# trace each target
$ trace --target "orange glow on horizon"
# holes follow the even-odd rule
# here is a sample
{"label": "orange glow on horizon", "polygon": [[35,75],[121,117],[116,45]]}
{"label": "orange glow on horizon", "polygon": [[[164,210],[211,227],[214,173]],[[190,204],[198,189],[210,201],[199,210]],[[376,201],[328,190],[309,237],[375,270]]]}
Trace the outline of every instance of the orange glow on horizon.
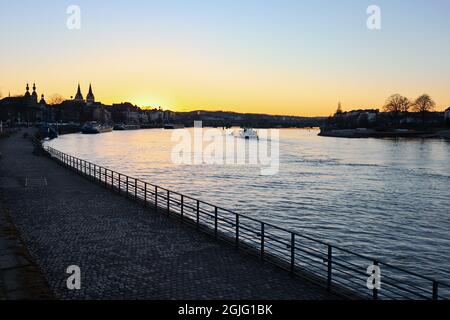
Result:
{"label": "orange glow on horizon", "polygon": [[[94,94],[97,101],[110,105],[114,103],[129,102],[142,108],[149,107],[181,112],[185,112],[197,110],[238,112],[243,113],[255,113],[277,115],[308,116],[328,116],[334,113],[337,107],[337,103],[341,100],[344,111],[363,108],[376,108],[381,110],[386,98],[394,92],[385,91],[376,96],[375,92],[365,92],[365,97],[344,98],[351,92],[339,95],[339,89],[330,87],[326,92],[321,89],[310,90],[307,95],[287,90],[286,88],[272,88],[273,94],[255,98],[255,92],[249,92],[245,95],[244,88],[238,88],[234,96],[232,90],[225,90],[221,92],[214,88],[208,94],[194,91],[187,88],[174,88],[173,94],[163,89],[164,84],[157,86],[153,83],[150,87],[155,87],[150,90],[145,88],[141,83],[137,84],[127,83],[126,87],[117,82],[109,81],[110,85],[105,85],[102,81],[98,80],[92,83]],[[49,81],[43,82],[36,81],[38,94],[44,93],[48,101],[54,93],[61,94],[66,100],[75,95],[77,82],[56,84]],[[445,95],[435,92],[432,96],[437,103],[436,111],[444,111],[450,104],[449,100],[447,104],[440,102],[446,100]],[[24,82],[22,91],[17,84],[11,92],[11,96],[24,94],[26,82]],[[86,96],[89,82],[80,82],[83,95]],[[403,93],[412,99],[419,95],[416,90]],[[8,95],[7,90],[3,85],[0,89],[3,97]],[[285,92],[280,96],[275,94],[275,89]],[[266,89],[260,92],[271,93],[268,85]],[[34,82],[30,81],[30,86]]]}

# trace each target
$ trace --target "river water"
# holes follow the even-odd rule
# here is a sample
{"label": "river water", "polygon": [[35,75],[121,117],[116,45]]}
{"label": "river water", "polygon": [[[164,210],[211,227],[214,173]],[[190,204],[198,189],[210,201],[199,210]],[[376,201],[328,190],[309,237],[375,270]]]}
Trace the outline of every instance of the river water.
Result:
{"label": "river water", "polygon": [[261,175],[258,165],[175,165],[171,159],[171,152],[176,144],[171,138],[176,130],[149,129],[133,131],[117,131],[96,135],[73,134],[62,136],[48,143],[56,149],[112,169],[220,206],[241,213],[327,241],[437,279],[450,283],[450,141],[443,140],[399,139],[346,139],[319,137],[316,130],[286,129],[279,130],[279,172],[273,175]]}

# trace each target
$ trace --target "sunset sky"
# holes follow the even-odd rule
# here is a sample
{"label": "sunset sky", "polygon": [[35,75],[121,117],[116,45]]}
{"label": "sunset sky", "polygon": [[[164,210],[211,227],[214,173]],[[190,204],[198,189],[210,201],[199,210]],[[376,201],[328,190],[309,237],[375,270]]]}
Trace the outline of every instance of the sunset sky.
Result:
{"label": "sunset sky", "polygon": [[[85,96],[91,81],[97,100],[107,103],[129,101],[140,106],[158,106],[177,111],[202,109],[312,116],[327,116],[335,111],[338,101],[342,101],[344,109],[381,107],[387,97],[394,93],[400,93],[413,99],[425,92],[434,98],[440,111],[450,105],[450,0],[370,0],[313,0],[160,0],[156,1],[82,0],[63,1],[59,0],[23,1],[0,0],[0,92],[3,96],[23,94],[26,82],[38,84],[38,94],[44,93],[48,97],[57,92],[67,98],[74,95],[79,81]],[[381,7],[382,30],[368,31],[366,9],[371,3]],[[81,30],[67,30],[67,7],[73,4],[81,7]]]}

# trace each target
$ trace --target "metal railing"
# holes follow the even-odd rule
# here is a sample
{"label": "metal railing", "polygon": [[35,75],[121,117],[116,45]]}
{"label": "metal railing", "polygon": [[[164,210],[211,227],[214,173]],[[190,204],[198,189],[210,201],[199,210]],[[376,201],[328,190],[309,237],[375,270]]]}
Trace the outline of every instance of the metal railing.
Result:
{"label": "metal railing", "polygon": [[[269,262],[287,270],[293,274],[301,276],[322,285],[331,291],[354,298],[381,299],[437,299],[450,299],[450,285],[392,265],[313,238],[309,236],[285,229],[217,206],[126,175],[56,150],[46,146],[46,151],[61,164],[103,186],[152,208],[156,211],[178,217],[182,221],[219,239],[228,242],[240,250],[259,256],[261,260]],[[372,279],[368,273],[368,266],[379,266],[381,280],[380,289],[373,285]]]}

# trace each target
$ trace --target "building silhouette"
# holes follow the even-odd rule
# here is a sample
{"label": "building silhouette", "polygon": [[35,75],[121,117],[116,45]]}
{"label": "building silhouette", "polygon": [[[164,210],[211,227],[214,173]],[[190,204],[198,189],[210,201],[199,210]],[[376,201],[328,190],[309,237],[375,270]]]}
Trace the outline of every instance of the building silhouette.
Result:
{"label": "building silhouette", "polygon": [[44,121],[48,115],[48,107],[43,94],[42,95],[38,103],[38,97],[36,85],[33,82],[32,93],[30,93],[30,88],[28,82],[26,85],[24,96],[16,96],[12,97],[10,96],[0,100],[0,120],[4,121],[19,122],[35,122]]}

